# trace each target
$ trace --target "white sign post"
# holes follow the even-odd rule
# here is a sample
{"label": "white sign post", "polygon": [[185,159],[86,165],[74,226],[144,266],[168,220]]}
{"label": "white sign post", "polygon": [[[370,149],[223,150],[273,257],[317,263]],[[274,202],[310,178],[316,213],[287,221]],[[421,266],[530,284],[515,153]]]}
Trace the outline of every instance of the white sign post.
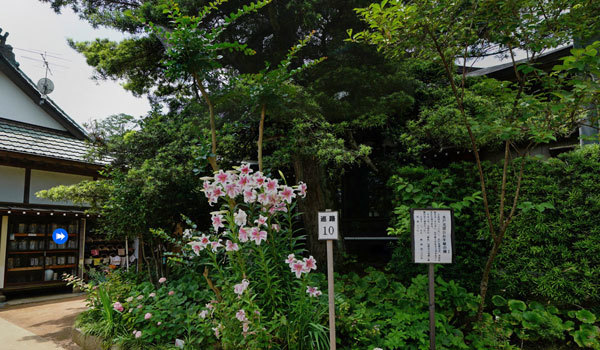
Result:
{"label": "white sign post", "polygon": [[453,213],[452,209],[411,209],[411,227],[413,263],[424,263],[429,265],[429,300],[430,322],[430,350],[435,350],[435,300],[434,277],[434,264],[438,263],[445,264],[452,263],[453,247],[454,238],[453,235]]}
{"label": "white sign post", "polygon": [[333,212],[328,210],[324,212],[318,212],[318,240],[326,240],[327,248],[327,266],[328,288],[329,316],[330,340],[330,350],[336,350],[335,316],[334,282],[333,277],[333,240],[337,240],[339,229],[338,221],[339,216],[337,211]]}

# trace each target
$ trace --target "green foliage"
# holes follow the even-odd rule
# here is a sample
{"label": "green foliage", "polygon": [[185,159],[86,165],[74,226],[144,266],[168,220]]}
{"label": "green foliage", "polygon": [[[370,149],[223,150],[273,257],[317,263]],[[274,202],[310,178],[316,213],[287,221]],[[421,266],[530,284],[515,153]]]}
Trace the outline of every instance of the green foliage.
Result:
{"label": "green foliage", "polygon": [[[277,186],[277,181],[286,182],[285,178],[276,180],[264,177],[260,172],[253,174],[248,165],[244,164],[237,170],[221,171],[213,177],[205,177],[203,187],[205,193],[211,204],[217,202],[221,210],[212,212],[213,230],[200,230],[190,219],[182,241],[170,238],[163,232],[155,232],[161,237],[180,247],[181,253],[175,255],[172,260],[194,271],[201,271],[210,288],[210,303],[201,311],[214,332],[206,344],[215,343],[226,349],[248,348],[259,349],[268,344],[276,344],[282,348],[299,350],[308,349],[324,349],[328,348],[327,331],[325,326],[326,300],[315,287],[323,285],[324,276],[309,272],[317,268],[314,258],[301,258],[304,252],[298,231],[294,224],[300,214],[296,210],[296,202],[293,197],[304,197],[306,188],[300,185],[293,188],[283,184]],[[299,266],[301,271],[291,272],[292,265]],[[260,182],[276,187],[269,191]],[[286,190],[290,196],[284,201]]]}
{"label": "green foliage", "polygon": [[566,345],[573,345],[573,340],[579,347],[595,349],[600,349],[600,328],[594,325],[596,317],[593,313],[587,310],[583,310],[562,312],[553,305],[544,305],[535,301],[527,304],[522,301],[512,299],[508,301],[499,296],[493,296],[492,301],[497,308],[492,312],[500,324],[507,337],[515,337],[531,344],[550,344],[557,340],[565,340]]}
{"label": "green foliage", "polygon": [[[600,303],[600,289],[596,281],[600,279],[600,245],[598,201],[599,196],[596,175],[600,170],[600,149],[597,145],[584,147],[548,160],[530,159],[525,162],[525,172],[521,192],[521,214],[515,217],[492,273],[491,288],[497,292],[503,291],[510,297],[549,301],[557,305],[583,305],[596,311]],[[440,272],[444,277],[454,279],[470,290],[476,290],[485,252],[488,246],[487,240],[481,240],[487,236],[480,201],[468,201],[480,188],[472,174],[473,164],[459,163],[444,169],[413,167],[400,168],[389,184],[395,195],[396,215],[388,232],[399,236],[400,240],[390,264],[391,268],[406,280],[420,270],[411,263],[410,238],[408,228],[408,213],[410,208],[444,206],[454,207],[456,216],[456,233],[454,264],[443,267]],[[485,167],[488,174],[488,184],[493,188],[500,187],[502,170],[500,166],[487,163]]]}
{"label": "green foliage", "polygon": [[456,164],[444,169],[428,168],[420,166],[407,166],[398,168],[387,183],[393,194],[394,215],[387,234],[398,236],[399,240],[389,266],[396,273],[404,280],[408,280],[416,274],[423,273],[422,268],[412,262],[412,255],[410,233],[410,208],[442,207],[454,209],[455,217],[455,250],[454,263],[443,267],[439,270],[445,278],[455,279],[470,290],[476,290],[477,284],[487,245],[482,239],[485,235],[485,228],[479,213],[481,209],[481,199],[476,180],[470,173],[473,166],[465,164]]}
{"label": "green foliage", "polygon": [[197,138],[196,116],[191,116],[192,112],[188,109],[176,114],[161,115],[157,110],[143,120],[134,120],[117,115],[93,126],[92,133],[96,136],[94,157],[109,157],[112,163],[104,172],[105,177],[95,181],[87,181],[71,186],[60,186],[47,191],[42,191],[38,195],[55,200],[70,200],[76,203],[87,203],[91,205],[90,212],[99,215],[97,231],[116,237],[136,237],[140,235],[150,237],[149,232],[151,228],[161,228],[171,233],[181,221],[181,213],[195,219],[208,207],[201,199],[202,194],[198,192],[200,184],[197,175],[206,171],[206,162],[201,162],[197,159],[208,154],[208,145]]}
{"label": "green foliage", "polygon": [[161,25],[156,25],[142,17],[139,21],[148,25],[148,31],[165,41],[166,51],[166,58],[163,62],[166,68],[166,74],[172,78],[186,78],[191,74],[196,75],[198,81],[210,80],[215,70],[223,67],[219,60],[223,57],[221,51],[237,51],[249,56],[256,52],[238,41],[226,41],[222,36],[223,32],[241,16],[254,12],[270,3],[270,0],[265,0],[245,5],[234,12],[225,16],[211,26],[206,26],[202,23],[210,13],[216,10],[223,1],[215,1],[201,8],[198,15],[187,15],[181,11],[179,4],[173,0],[162,0],[156,8],[166,14],[173,28],[166,28]]}
{"label": "green foliage", "polygon": [[[478,298],[453,281],[446,282],[439,276],[436,280],[436,348],[441,349],[542,349],[558,347],[570,349],[576,347],[597,349],[599,345],[600,330],[594,323],[597,317],[588,310],[570,311],[560,311],[555,306],[512,299],[508,300],[496,294],[491,300],[495,307],[492,314],[485,314],[480,323],[471,323],[478,307]],[[353,273],[339,277],[336,285],[338,344],[341,349],[372,349],[376,347],[384,349],[420,349],[425,350],[429,348],[428,326],[428,280],[426,275],[419,275],[411,279],[410,283],[404,284],[394,275],[369,268],[362,277]]]}
{"label": "green foliage", "polygon": [[600,148],[596,145],[584,147],[569,153],[561,154],[559,158],[546,161],[532,160],[527,163],[526,168],[530,175],[523,178],[523,204],[532,205],[535,210],[526,211],[515,218],[514,225],[508,233],[506,245],[501,252],[495,274],[496,283],[504,288],[511,295],[529,298],[539,298],[559,304],[581,305],[598,310],[600,287],[596,282],[600,277],[599,261],[600,245],[598,227],[598,203],[599,197],[596,175],[600,169]]}
{"label": "green foliage", "polygon": [[[426,275],[419,275],[413,278],[409,284],[402,284],[394,274],[388,274],[370,268],[363,278],[353,273],[343,276],[336,281],[337,294],[336,301],[339,318],[337,322],[338,344],[341,349],[372,349],[376,347],[384,349],[415,349],[424,350],[429,349],[428,279]],[[484,330],[468,331],[467,320],[475,314],[479,299],[452,281],[448,282],[439,277],[436,280],[436,349],[513,349],[502,334],[494,334],[490,330],[495,322],[489,321]]]}
{"label": "green foliage", "polygon": [[[149,282],[132,283],[138,278],[134,275],[115,271],[99,278],[102,282],[93,282],[89,298],[99,297],[100,303],[92,302],[89,309],[78,317],[77,323],[85,333],[102,336],[110,345],[115,344],[134,349],[173,345],[176,339],[182,339],[191,349],[204,344],[212,332],[206,323],[199,315],[200,309],[210,300],[205,282],[199,274],[186,274],[162,284],[157,288]],[[123,305],[124,311],[118,311],[113,307],[116,301]],[[134,330],[141,332],[141,337],[135,338]],[[152,314],[149,319],[144,318],[148,313]]]}

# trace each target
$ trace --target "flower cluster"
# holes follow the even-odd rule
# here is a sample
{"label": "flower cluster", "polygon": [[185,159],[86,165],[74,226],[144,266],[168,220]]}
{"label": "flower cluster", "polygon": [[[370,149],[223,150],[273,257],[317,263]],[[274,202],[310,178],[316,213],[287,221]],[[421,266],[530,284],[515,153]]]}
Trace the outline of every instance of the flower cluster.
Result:
{"label": "flower cluster", "polygon": [[[303,182],[294,187],[279,184],[277,179],[272,179],[265,176],[260,172],[254,173],[248,164],[242,164],[237,170],[225,172],[221,170],[212,177],[203,177],[203,190],[211,205],[218,202],[219,198],[235,200],[239,196],[243,196],[243,201],[248,204],[257,203],[261,205],[264,215],[260,215],[254,222],[250,223],[248,219],[249,215],[243,209],[238,209],[233,215],[233,220],[237,228],[235,234],[238,242],[231,240],[226,240],[224,246],[220,238],[213,239],[205,234],[188,243],[196,255],[208,247],[215,253],[224,247],[227,252],[237,251],[241,248],[237,243],[253,242],[258,246],[268,238],[269,219],[268,215],[272,215],[278,211],[287,211],[287,204],[291,204],[293,198],[306,196],[307,187]],[[211,214],[212,227],[217,236],[224,227],[227,220],[224,216],[228,211],[216,211]],[[279,232],[280,228],[279,224],[273,223],[270,228],[275,232]],[[191,233],[187,232],[185,237],[190,237]],[[228,233],[233,237],[233,233]]]}
{"label": "flower cluster", "polygon": [[307,288],[306,293],[309,294],[310,297],[317,297],[323,294],[322,293],[317,287],[315,287],[307,286]]}
{"label": "flower cluster", "polygon": [[116,302],[113,304],[113,308],[115,311],[122,312],[124,311],[124,308],[120,302]]}
{"label": "flower cluster", "polygon": [[242,164],[237,171],[230,171],[224,172],[221,170],[212,177],[201,178],[204,180],[203,189],[210,205],[217,203],[219,198],[224,197],[235,198],[240,195],[243,196],[243,201],[248,204],[258,202],[267,210],[272,214],[276,211],[287,211],[285,203],[290,204],[297,195],[303,198],[306,196],[307,184],[301,183],[295,188],[285,185],[280,185],[277,179],[273,179],[266,177],[260,172],[252,173],[253,171],[248,164]]}
{"label": "flower cluster", "polygon": [[297,278],[301,277],[303,273],[307,274],[312,270],[317,270],[316,260],[311,255],[309,258],[305,258],[301,260],[296,259],[294,254],[289,254],[287,259],[285,261],[289,266],[292,272],[295,273]]}
{"label": "flower cluster", "polygon": [[[254,271],[246,269],[245,259],[256,254],[252,262],[268,276],[266,283],[278,278],[269,276],[275,270],[268,268],[270,263],[284,260],[285,250],[270,248],[274,248],[294,249],[294,244],[289,241],[293,239],[292,218],[291,208],[295,199],[307,197],[307,186],[303,183],[293,186],[280,184],[280,180],[270,178],[259,172],[254,172],[247,164],[243,164],[235,170],[229,171],[220,170],[212,176],[203,178],[203,191],[211,206],[221,199],[224,204],[221,209],[211,213],[211,235],[187,230],[184,235],[193,254],[198,255],[204,251],[208,252],[211,256],[215,270],[220,272],[220,277],[229,281],[223,285],[235,293],[221,293],[224,298],[234,298],[238,300],[228,300],[212,301],[198,314],[201,319],[209,318],[215,337],[230,337],[230,320],[236,320],[236,325],[244,337],[266,331],[261,325],[261,317],[260,297],[251,294],[252,287],[260,285],[263,281],[247,278],[247,273]],[[316,261],[313,257],[297,259],[292,253],[286,261],[293,273],[300,278],[317,269]],[[234,269],[238,269],[235,279],[227,279],[220,265],[222,261],[231,264]],[[302,279],[302,285],[309,297],[319,297],[322,293],[316,287],[308,286],[308,279]],[[225,259],[215,259],[215,254],[222,252],[226,253]],[[288,282],[294,278],[288,275],[283,278]],[[267,290],[266,294],[276,294],[274,290]],[[237,301],[242,300],[243,309]],[[271,302],[277,298],[271,295]],[[264,242],[269,242],[266,248]],[[287,217],[287,221],[280,220]]]}

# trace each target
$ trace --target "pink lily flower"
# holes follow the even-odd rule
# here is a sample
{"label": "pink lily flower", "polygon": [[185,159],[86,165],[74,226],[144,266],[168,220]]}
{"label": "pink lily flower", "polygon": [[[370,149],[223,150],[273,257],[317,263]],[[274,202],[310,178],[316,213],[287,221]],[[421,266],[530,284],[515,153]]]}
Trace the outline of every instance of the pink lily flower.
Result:
{"label": "pink lily flower", "polygon": [[246,289],[247,289],[249,285],[249,281],[247,279],[243,279],[241,283],[234,285],[234,293],[237,294],[241,296]]}
{"label": "pink lily flower", "polygon": [[212,251],[216,253],[219,247],[222,247],[222,244],[220,242],[223,240],[219,239],[216,241],[210,242]]}
{"label": "pink lily flower", "polygon": [[224,227],[224,223],[223,225],[224,220],[222,215],[218,214],[213,214],[211,220],[212,220],[212,224],[215,231],[216,232],[218,232],[219,228]]}
{"label": "pink lily flower", "polygon": [[262,231],[257,227],[253,227],[251,233],[251,240],[252,240],[257,244],[255,245],[260,245],[263,240],[266,240],[267,236],[267,232],[266,231]]}
{"label": "pink lily flower", "polygon": [[289,204],[291,204],[292,200],[292,199],[296,197],[296,195],[291,187],[285,186],[284,186],[283,190],[279,193],[283,199],[283,200]]}
{"label": "pink lily flower", "polygon": [[286,260],[284,261],[291,267],[292,264],[296,261],[295,256],[295,254],[289,254]]}
{"label": "pink lily flower", "polygon": [[202,234],[202,236],[200,238],[199,242],[203,247],[204,249],[209,243],[210,245],[210,237],[205,235],[206,234]]}
{"label": "pink lily flower", "polygon": [[249,240],[248,236],[248,232],[249,228],[245,227],[241,227],[239,230],[239,241],[243,243],[248,241]]}
{"label": "pink lily flower", "polygon": [[300,278],[303,272],[305,272],[305,267],[304,263],[299,261],[295,261],[290,267],[292,272],[295,273],[297,278]]}
{"label": "pink lily flower", "polygon": [[317,264],[316,259],[314,259],[312,255],[308,259],[306,258],[303,259],[305,265],[308,270],[316,270],[317,268]]}
{"label": "pink lily flower", "polygon": [[241,227],[242,226],[246,225],[247,220],[247,216],[246,212],[240,209],[239,209],[237,213],[235,214],[234,215],[234,220],[235,224]]}
{"label": "pink lily flower", "polygon": [[236,318],[241,322],[246,322],[247,320],[245,312],[243,309],[240,309],[236,314]]}
{"label": "pink lily flower", "polygon": [[231,240],[227,240],[226,243],[226,251],[238,251],[239,249],[239,247],[237,243],[233,243]]}
{"label": "pink lily flower", "polygon": [[317,297],[321,295],[322,294],[321,291],[319,291],[317,287],[315,287],[307,286],[307,290],[306,291],[309,295],[311,297]]}
{"label": "pink lily flower", "polygon": [[261,215],[259,215],[259,217],[255,222],[259,227],[265,225],[266,225],[267,217],[265,217]]}
{"label": "pink lily flower", "polygon": [[266,185],[265,187],[267,192],[271,193],[276,191],[278,186],[278,180],[274,179],[270,179],[272,180],[268,180]]}
{"label": "pink lily flower", "polygon": [[229,174],[224,172],[222,171],[224,170],[220,170],[214,177],[215,178],[215,182],[219,184],[224,184],[228,182],[229,180]]}
{"label": "pink lily flower", "polygon": [[243,163],[240,167],[240,173],[243,175],[249,175],[249,174],[254,171],[251,169],[249,164],[245,163]]}

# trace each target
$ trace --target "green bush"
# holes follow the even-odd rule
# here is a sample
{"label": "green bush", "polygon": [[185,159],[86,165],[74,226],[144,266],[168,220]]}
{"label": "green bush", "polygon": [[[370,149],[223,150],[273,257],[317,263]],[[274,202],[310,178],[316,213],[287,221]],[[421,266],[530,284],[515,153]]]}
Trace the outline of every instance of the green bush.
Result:
{"label": "green bush", "polygon": [[[596,145],[584,147],[548,160],[531,158],[526,161],[518,214],[510,225],[500,252],[495,263],[490,282],[491,294],[500,293],[513,297],[531,300],[548,301],[563,307],[582,305],[597,311],[600,306],[600,219],[600,147]],[[449,206],[455,208],[455,263],[443,267],[440,272],[444,278],[456,280],[470,291],[478,292],[481,274],[490,246],[482,205],[478,197],[479,186],[476,169],[472,163],[458,163],[444,169],[431,169],[420,167],[401,167],[389,183],[395,194],[396,217],[389,230],[390,234],[398,235],[400,240],[390,265],[395,272],[405,277],[404,281],[416,273],[425,271],[411,262],[410,240],[407,222],[409,208]],[[491,204],[498,202],[493,193],[498,193],[501,181],[501,167],[497,164],[485,163]],[[509,184],[509,193],[514,184]]]}
{"label": "green bush", "polygon": [[[125,349],[143,349],[173,347],[176,339],[181,339],[192,348],[204,343],[212,333],[209,325],[200,317],[199,312],[210,299],[209,293],[206,289],[206,283],[200,274],[188,273],[178,278],[164,282],[157,288],[149,282],[142,282],[137,275],[115,271],[106,275],[99,284],[91,283],[87,289],[89,309],[78,316],[77,325],[85,333],[100,336],[108,342],[107,346],[118,343]],[[139,330],[139,337],[135,336]],[[117,305],[122,306],[121,311]]]}
{"label": "green bush", "polygon": [[600,306],[600,236],[600,147],[596,145],[582,148],[572,152],[561,154],[558,159],[551,159],[545,162],[533,160],[528,163],[526,171],[529,175],[524,178],[523,187],[523,202],[537,204],[545,202],[551,203],[555,209],[548,209],[541,212],[533,210],[525,211],[515,218],[509,229],[505,243],[497,262],[493,277],[510,295],[532,299],[548,300],[558,304],[581,305],[597,310]]}

